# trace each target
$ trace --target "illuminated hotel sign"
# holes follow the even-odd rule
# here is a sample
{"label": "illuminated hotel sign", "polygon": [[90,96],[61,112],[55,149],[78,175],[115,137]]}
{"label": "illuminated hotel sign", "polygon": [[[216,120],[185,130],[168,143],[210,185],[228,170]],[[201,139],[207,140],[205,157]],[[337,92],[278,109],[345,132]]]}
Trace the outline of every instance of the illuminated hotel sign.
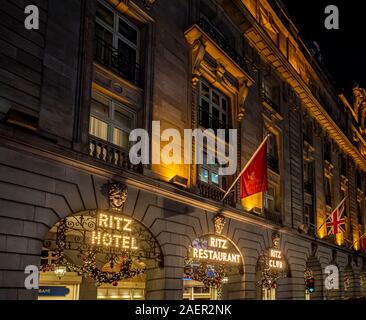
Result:
{"label": "illuminated hotel sign", "polygon": [[91,244],[94,246],[101,246],[110,248],[115,249],[138,250],[137,242],[135,237],[131,236],[133,229],[133,220],[117,214],[117,215],[112,214],[103,212],[104,213],[98,213],[96,222],[96,226],[95,230],[91,234]]}
{"label": "illuminated hotel sign", "polygon": [[235,264],[241,264],[241,257],[237,250],[230,242],[230,241],[222,237],[211,235],[194,240],[190,249],[190,258],[194,260],[204,260],[213,262]]}

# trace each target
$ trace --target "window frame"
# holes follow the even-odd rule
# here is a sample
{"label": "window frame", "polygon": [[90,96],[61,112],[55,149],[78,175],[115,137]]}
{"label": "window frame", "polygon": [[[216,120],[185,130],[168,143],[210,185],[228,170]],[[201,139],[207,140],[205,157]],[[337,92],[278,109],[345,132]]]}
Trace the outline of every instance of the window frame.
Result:
{"label": "window frame", "polygon": [[[228,97],[223,93],[219,90],[215,88],[206,81],[201,78],[199,89],[199,106],[203,111],[202,101],[208,102],[209,107],[209,111],[208,113],[210,125],[212,126],[213,108],[217,109],[219,112],[219,121],[223,124],[223,115],[227,116],[226,117],[225,128],[221,128],[224,129],[229,128],[229,119],[230,101]],[[209,99],[203,95],[203,91],[202,86],[205,85],[209,90]],[[216,93],[219,97],[219,106],[213,101],[213,94]],[[226,101],[226,110],[224,110],[222,101]],[[213,129],[212,127],[203,129]],[[202,128],[204,127],[199,124]]]}
{"label": "window frame", "polygon": [[[89,134],[94,137],[105,141],[108,143],[118,147],[118,148],[125,149],[123,146],[118,145],[114,143],[114,129],[116,128],[124,132],[130,133],[136,126],[137,114],[132,109],[125,105],[97,91],[93,91],[91,100],[96,102],[101,104],[101,102],[95,99],[93,95],[99,96],[104,100],[108,101],[108,118],[100,116],[100,115],[93,112],[91,107],[89,118]],[[107,125],[107,141],[97,136],[94,136],[90,131],[90,123],[91,117],[96,118],[97,120],[105,122]],[[130,116],[132,125],[132,129],[124,128],[116,123],[115,116],[115,111],[119,112],[127,116]]]}
{"label": "window frame", "polygon": [[[113,38],[113,47],[117,50],[119,50],[118,43],[120,39],[123,43],[136,51],[136,64],[140,64],[140,43],[141,35],[140,29],[125,17],[102,0],[97,0],[97,2],[103,6],[113,14],[113,28],[97,17],[95,18],[95,22],[111,33]],[[123,20],[124,22],[136,31],[137,36],[136,41],[136,45],[119,33],[119,19]]]}
{"label": "window frame", "polygon": [[[208,112],[209,126],[206,128],[198,122],[198,126],[203,129],[212,129],[215,130],[212,126],[213,108],[216,108],[219,112],[219,122],[223,124],[223,115],[226,115],[225,128],[220,127],[220,129],[228,129],[230,126],[230,119],[229,119],[231,104],[231,100],[222,92],[218,89],[214,87],[210,84],[204,79],[200,79],[199,85],[198,106],[202,111],[198,110],[198,114],[203,111],[202,100],[208,103],[209,108]],[[226,179],[218,174],[219,164],[206,164],[207,156],[204,156],[204,164],[199,164],[197,167],[197,180],[201,183],[212,186],[222,189],[223,185],[223,180]],[[208,170],[208,182],[204,181],[200,179],[201,174],[201,170]],[[209,94],[209,98],[203,95],[203,85],[205,85],[208,89]],[[216,93],[219,97],[219,106],[213,101],[213,94]],[[212,182],[212,174],[216,174],[218,177],[218,184]],[[224,109],[223,104],[224,100],[226,104],[226,110]],[[212,166],[217,166],[216,170]]]}

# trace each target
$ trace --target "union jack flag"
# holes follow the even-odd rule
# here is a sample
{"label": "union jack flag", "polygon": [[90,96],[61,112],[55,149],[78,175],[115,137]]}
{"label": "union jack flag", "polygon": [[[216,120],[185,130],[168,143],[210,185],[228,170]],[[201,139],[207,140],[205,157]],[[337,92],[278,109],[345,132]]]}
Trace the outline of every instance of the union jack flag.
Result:
{"label": "union jack flag", "polygon": [[340,204],[337,207],[330,215],[327,220],[326,226],[327,228],[327,234],[330,235],[335,235],[339,233],[345,233],[346,223],[345,211],[346,203],[346,198],[344,198]]}

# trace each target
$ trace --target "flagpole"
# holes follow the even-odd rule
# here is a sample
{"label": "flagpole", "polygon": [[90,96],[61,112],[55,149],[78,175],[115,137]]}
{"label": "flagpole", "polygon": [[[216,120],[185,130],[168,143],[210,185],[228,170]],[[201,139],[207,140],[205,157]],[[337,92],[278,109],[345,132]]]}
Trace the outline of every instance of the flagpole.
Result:
{"label": "flagpole", "polygon": [[223,202],[232,189],[245,171],[247,169],[251,162],[259,152],[262,147],[271,135],[272,134],[267,134],[267,135],[260,145],[257,149],[256,151],[244,167],[240,173],[230,187],[226,192],[221,201],[222,202]]}
{"label": "flagpole", "polygon": [[364,233],[359,239],[352,243],[352,245],[348,248],[350,249],[359,241],[363,240],[364,237],[365,239],[366,233]]}
{"label": "flagpole", "polygon": [[[346,199],[346,196],[338,205],[333,211],[332,209],[332,213],[338,209]],[[327,217],[321,226],[317,228],[317,232],[318,231],[327,223],[328,218]]]}

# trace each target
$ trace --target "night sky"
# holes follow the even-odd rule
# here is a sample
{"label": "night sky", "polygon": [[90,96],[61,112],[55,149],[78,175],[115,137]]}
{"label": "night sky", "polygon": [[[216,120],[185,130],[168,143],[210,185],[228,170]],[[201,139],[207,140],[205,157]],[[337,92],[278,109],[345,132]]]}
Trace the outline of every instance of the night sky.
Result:
{"label": "night sky", "polygon": [[[359,83],[361,87],[366,87],[366,10],[364,10],[362,4],[366,1],[352,0],[282,0],[287,6],[288,13],[299,30],[301,39],[307,44],[308,48],[313,41],[316,41],[320,46],[324,65],[333,78],[335,87],[339,93],[344,90],[349,92],[355,83]],[[324,12],[327,5],[338,5],[340,16],[340,30],[327,30],[324,26],[324,21],[327,16]]]}

